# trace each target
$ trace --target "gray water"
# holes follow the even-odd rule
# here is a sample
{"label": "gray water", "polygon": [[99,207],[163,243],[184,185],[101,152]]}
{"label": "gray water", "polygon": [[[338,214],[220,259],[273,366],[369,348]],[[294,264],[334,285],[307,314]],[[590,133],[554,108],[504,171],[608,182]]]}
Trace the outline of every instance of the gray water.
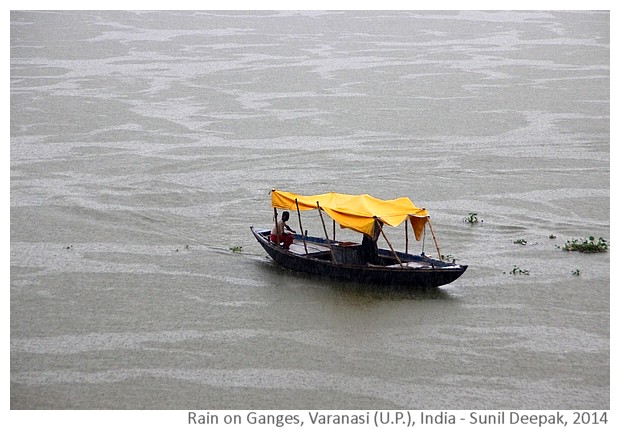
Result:
{"label": "gray water", "polygon": [[[610,254],[569,253],[558,248],[570,239],[610,235],[610,13],[579,11],[457,12],[177,12],[15,11],[11,13],[10,400],[12,409],[557,409],[609,409],[610,403]],[[432,292],[391,291],[294,275],[270,263],[248,228],[272,226],[269,191],[274,188],[305,194],[329,192],[368,193],[384,199],[406,196],[430,211],[441,252],[470,267],[458,281]],[[317,213],[305,213],[303,227],[321,236]],[[386,232],[399,250],[405,245],[402,228]],[[429,237],[413,251],[437,252]],[[473,211],[482,222],[472,225],[462,220]]]}

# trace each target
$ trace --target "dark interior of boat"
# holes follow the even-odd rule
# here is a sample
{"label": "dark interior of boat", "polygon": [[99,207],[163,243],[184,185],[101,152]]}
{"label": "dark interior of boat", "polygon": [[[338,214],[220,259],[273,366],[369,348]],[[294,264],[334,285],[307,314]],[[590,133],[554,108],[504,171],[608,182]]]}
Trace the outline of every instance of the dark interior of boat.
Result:
{"label": "dark interior of boat", "polygon": [[[332,250],[336,263],[346,265],[360,265],[364,266],[368,265],[381,266],[397,266],[400,264],[391,251],[383,249],[378,249],[378,255],[371,261],[369,261],[363,250],[362,244],[353,242],[331,242],[331,250],[326,240],[321,238],[311,237],[303,237],[299,234],[295,234],[293,244],[289,246],[289,251],[295,254],[302,256],[306,255],[310,257],[328,261],[332,259]],[[412,262],[420,259],[419,257],[400,254],[401,262]],[[269,241],[269,231],[259,233]]]}

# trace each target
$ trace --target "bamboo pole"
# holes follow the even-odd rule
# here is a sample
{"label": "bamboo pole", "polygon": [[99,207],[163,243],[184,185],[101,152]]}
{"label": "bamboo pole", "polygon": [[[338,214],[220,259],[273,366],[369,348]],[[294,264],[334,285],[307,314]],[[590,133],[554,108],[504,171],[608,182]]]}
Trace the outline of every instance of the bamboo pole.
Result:
{"label": "bamboo pole", "polygon": [[[375,221],[375,225],[378,226],[381,233],[386,241],[392,252],[395,258],[401,267],[403,267],[403,263],[402,262],[398,256],[391,243],[388,239],[383,230],[380,223]],[[376,221],[376,216],[375,219]]]}
{"label": "bamboo pole", "polygon": [[319,201],[317,201],[317,207],[322,223],[327,243],[329,247],[332,259],[332,262],[336,263],[336,261],[331,242],[329,238],[328,234],[324,220],[322,213],[322,210],[320,206]]}
{"label": "bamboo pole", "polygon": [[410,219],[409,216],[405,222],[405,253],[408,254],[409,241],[408,232],[408,224],[410,221]]}
{"label": "bamboo pole", "polygon": [[277,243],[275,244],[278,245],[279,245],[279,235],[277,234],[278,232],[278,215],[277,210],[274,206],[273,211],[274,209],[274,217],[275,229],[276,235],[275,235]]}
{"label": "bamboo pole", "polygon": [[300,231],[302,236],[302,240],[303,242],[306,255],[308,254],[307,246],[305,238],[304,230],[303,229],[302,224],[299,207],[297,197],[295,200],[297,211],[300,228]]}
{"label": "bamboo pole", "polygon": [[437,259],[442,260],[442,256],[440,251],[436,237],[431,223],[430,221],[430,217],[428,217],[427,220],[428,223],[434,240],[438,255]]}

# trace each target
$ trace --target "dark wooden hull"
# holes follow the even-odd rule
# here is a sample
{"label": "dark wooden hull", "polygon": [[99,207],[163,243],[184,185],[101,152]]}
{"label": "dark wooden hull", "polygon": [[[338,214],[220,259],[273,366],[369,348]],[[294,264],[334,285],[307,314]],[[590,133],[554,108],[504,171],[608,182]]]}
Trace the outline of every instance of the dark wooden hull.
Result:
{"label": "dark wooden hull", "polygon": [[[379,250],[379,256],[382,261],[382,265],[373,265],[361,264],[355,261],[356,244],[341,244],[332,241],[332,248],[336,257],[335,263],[324,239],[305,237],[306,243],[312,246],[320,246],[327,251],[315,250],[307,254],[299,251],[287,250],[276,244],[269,242],[269,230],[257,230],[251,227],[252,232],[257,240],[273,260],[281,266],[294,271],[331,279],[348,281],[364,284],[385,285],[411,288],[428,289],[451,283],[460,277],[466,270],[468,266],[452,264],[430,258],[402,253],[396,253],[406,267],[401,267],[389,250]],[[295,235],[296,242],[301,246],[302,240],[301,236]]]}

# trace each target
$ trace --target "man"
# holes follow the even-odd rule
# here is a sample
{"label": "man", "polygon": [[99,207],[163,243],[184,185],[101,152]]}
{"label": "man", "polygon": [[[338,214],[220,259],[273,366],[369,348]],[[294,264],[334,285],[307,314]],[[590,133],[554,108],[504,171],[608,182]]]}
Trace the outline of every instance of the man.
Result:
{"label": "man", "polygon": [[377,242],[381,229],[383,222],[379,220],[375,220],[372,237],[366,234],[363,234],[362,246],[361,247],[362,258],[364,263],[374,265],[380,265],[380,260],[378,254],[378,247]]}
{"label": "man", "polygon": [[290,216],[288,211],[284,211],[281,220],[277,221],[276,225],[274,227],[271,232],[270,238],[271,242],[278,244],[282,243],[284,249],[288,249],[293,242],[293,236],[284,232],[287,230],[293,233],[297,233],[286,224]]}

